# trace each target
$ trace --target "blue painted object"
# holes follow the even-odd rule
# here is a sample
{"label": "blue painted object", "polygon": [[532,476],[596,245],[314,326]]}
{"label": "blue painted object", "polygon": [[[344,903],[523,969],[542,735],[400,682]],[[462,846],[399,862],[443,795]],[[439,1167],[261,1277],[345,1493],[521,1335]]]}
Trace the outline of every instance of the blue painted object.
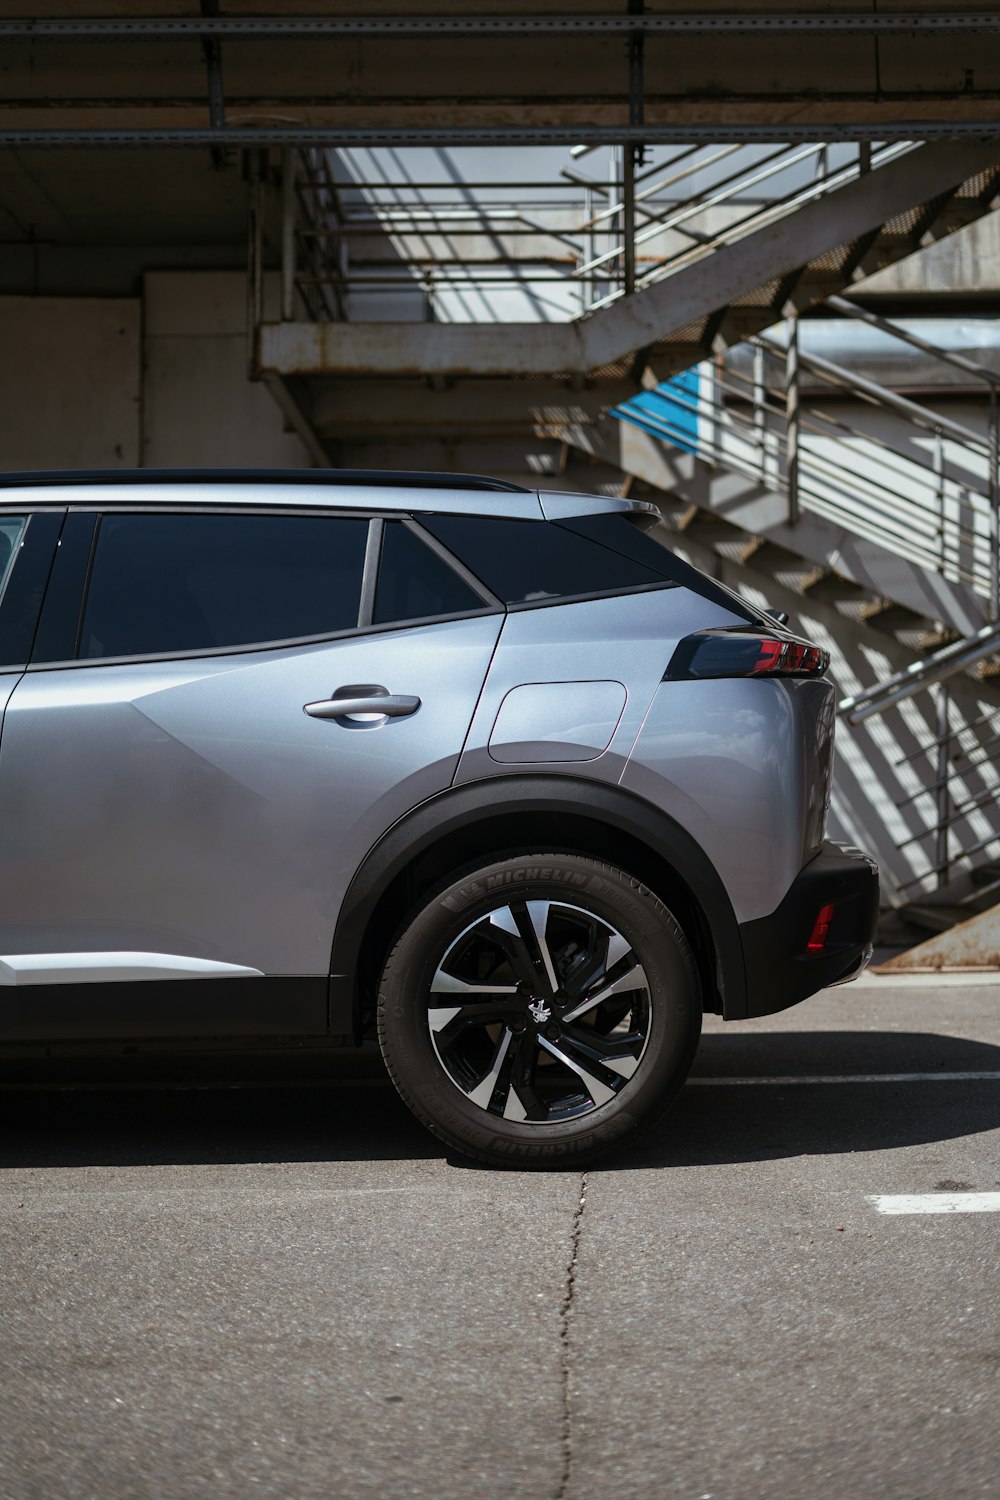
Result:
{"label": "blue painted object", "polygon": [[696,452],[698,445],[698,408],[700,397],[700,370],[695,367],[650,390],[641,392],[613,409],[613,415],[641,428],[659,439],[687,452]]}

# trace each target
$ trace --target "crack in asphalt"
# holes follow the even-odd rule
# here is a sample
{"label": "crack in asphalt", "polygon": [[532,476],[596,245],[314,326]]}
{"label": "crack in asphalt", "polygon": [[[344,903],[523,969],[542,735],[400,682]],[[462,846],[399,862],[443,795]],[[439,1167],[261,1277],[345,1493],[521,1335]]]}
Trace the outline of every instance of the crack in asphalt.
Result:
{"label": "crack in asphalt", "polygon": [[580,1179],[580,1197],[572,1221],[569,1258],[566,1269],[564,1293],[560,1309],[560,1335],[562,1418],[561,1423],[562,1469],[556,1500],[564,1500],[568,1493],[572,1469],[572,1452],[570,1422],[570,1394],[569,1390],[570,1370],[570,1316],[574,1307],[576,1272],[587,1189],[587,1174],[583,1172]]}

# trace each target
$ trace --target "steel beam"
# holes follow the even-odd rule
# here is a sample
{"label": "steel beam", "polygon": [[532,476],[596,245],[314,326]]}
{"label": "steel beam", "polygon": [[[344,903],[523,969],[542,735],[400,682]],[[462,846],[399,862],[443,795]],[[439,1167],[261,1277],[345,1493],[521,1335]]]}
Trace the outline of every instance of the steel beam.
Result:
{"label": "steel beam", "polygon": [[462,324],[404,322],[400,323],[303,323],[264,324],[260,329],[259,354],[261,371],[282,374],[351,376],[442,376],[446,378],[473,375],[542,376],[586,373],[587,361],[578,323]]}
{"label": "steel beam", "polygon": [[[205,63],[209,105],[209,120],[212,131],[222,133],[225,128],[225,103],[222,64],[221,42],[217,35],[201,33],[202,54]],[[226,147],[218,140],[211,147],[211,159],[216,170],[224,170],[227,165]],[[202,17],[210,20],[218,17],[218,0],[201,0]]]}
{"label": "steel beam", "polygon": [[[817,142],[934,141],[965,143],[995,142],[994,165],[1000,158],[1000,124],[995,117],[984,121],[905,120],[864,122],[818,121],[802,124],[786,121],[769,124],[750,124],[725,120],[710,124],[678,123],[647,123],[640,126],[578,123],[538,126],[495,125],[491,126],[229,126],[224,131],[198,127],[46,128],[0,128],[0,149],[57,148],[255,148],[450,147],[504,145],[514,146],[623,145],[714,145],[722,141],[749,144],[797,144]],[[882,180],[885,168],[868,174],[868,180]]]}
{"label": "steel beam", "polygon": [[503,36],[626,36],[637,31],[650,35],[686,36],[795,34],[802,35],[853,35],[981,33],[1000,31],[1000,15],[996,12],[948,12],[940,10],[891,13],[765,14],[688,13],[647,15],[372,16],[218,17],[209,25],[189,17],[49,18],[19,18],[0,21],[0,41],[166,41],[212,33],[222,38],[281,40],[372,37],[377,39],[448,38]]}

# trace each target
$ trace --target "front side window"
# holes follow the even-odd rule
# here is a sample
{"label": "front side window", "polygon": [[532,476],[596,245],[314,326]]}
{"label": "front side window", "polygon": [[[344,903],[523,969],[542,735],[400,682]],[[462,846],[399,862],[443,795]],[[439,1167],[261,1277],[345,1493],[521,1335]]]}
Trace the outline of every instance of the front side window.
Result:
{"label": "front side window", "polygon": [[101,518],[80,636],[79,656],[86,659],[213,650],[334,633],[357,627],[369,522],[349,517],[316,517],[232,514],[127,514]]}

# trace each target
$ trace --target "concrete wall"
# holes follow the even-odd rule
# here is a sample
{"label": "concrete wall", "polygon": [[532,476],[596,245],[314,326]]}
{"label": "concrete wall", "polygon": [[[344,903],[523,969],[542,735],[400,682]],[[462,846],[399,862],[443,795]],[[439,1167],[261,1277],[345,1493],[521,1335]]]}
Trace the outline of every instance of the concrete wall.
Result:
{"label": "concrete wall", "polygon": [[248,381],[245,311],[245,276],[240,272],[158,272],[145,275],[142,299],[0,297],[0,469],[159,467],[306,467],[310,458],[297,436],[284,431],[283,417],[264,386]]}
{"label": "concrete wall", "polygon": [[144,420],[142,464],[147,467],[309,467],[309,456],[295,433],[284,433],[281,414],[264,386],[247,379],[246,278],[240,272],[153,272],[144,277]]}
{"label": "concrete wall", "polygon": [[140,376],[141,305],[138,299],[104,299],[4,297],[0,305],[0,470],[134,467],[139,461],[142,422]]}

